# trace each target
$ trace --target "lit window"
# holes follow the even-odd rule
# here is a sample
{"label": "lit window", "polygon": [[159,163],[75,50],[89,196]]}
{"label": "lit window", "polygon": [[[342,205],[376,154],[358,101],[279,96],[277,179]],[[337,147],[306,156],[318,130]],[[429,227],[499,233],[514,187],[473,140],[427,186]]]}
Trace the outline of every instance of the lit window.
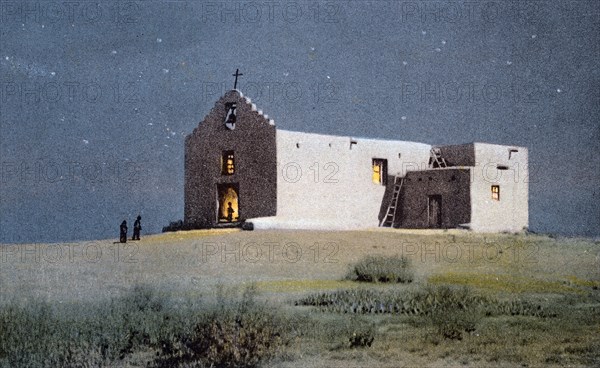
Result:
{"label": "lit window", "polygon": [[498,185],[492,185],[491,188],[492,195],[492,199],[498,201],[500,200],[500,186]]}
{"label": "lit window", "polygon": [[222,158],[222,175],[233,175],[235,171],[234,152],[232,151],[223,151]]}
{"label": "lit window", "polygon": [[387,160],[383,159],[372,159],[372,168],[373,170],[372,175],[372,179],[373,183],[382,185],[386,185],[387,171]]}

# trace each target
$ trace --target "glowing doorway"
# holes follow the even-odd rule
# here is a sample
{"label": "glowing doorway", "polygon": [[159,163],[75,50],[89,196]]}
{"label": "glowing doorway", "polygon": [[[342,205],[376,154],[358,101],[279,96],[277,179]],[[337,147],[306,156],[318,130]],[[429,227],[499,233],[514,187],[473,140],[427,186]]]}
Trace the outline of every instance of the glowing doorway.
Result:
{"label": "glowing doorway", "polygon": [[237,222],[239,219],[239,211],[238,188],[238,184],[217,184],[218,208],[218,222],[224,223],[231,222]]}

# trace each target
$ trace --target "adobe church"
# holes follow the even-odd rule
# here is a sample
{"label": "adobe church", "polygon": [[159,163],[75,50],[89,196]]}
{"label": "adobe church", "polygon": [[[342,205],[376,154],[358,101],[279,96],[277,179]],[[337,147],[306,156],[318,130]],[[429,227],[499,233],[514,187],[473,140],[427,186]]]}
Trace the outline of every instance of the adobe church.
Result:
{"label": "adobe church", "polygon": [[325,135],[277,129],[274,121],[264,114],[235,87],[218,100],[212,110],[185,140],[185,206],[184,223],[187,228],[204,228],[236,226],[248,221],[256,228],[321,229],[356,229],[377,227],[412,228],[462,228],[483,232],[518,232],[528,228],[528,148],[481,143],[440,146],[412,142]]}

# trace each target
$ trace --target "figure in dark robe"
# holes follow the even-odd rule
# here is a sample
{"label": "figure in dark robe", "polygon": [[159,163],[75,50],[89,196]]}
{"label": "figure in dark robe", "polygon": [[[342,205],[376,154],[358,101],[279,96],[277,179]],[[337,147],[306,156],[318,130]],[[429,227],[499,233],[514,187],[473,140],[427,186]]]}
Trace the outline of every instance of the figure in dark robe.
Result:
{"label": "figure in dark robe", "polygon": [[232,222],[233,218],[233,213],[234,215],[235,211],[232,207],[232,206],[231,202],[228,202],[227,215],[227,220],[228,222]]}
{"label": "figure in dark robe", "polygon": [[138,215],[135,222],[134,221],[133,234],[132,240],[140,240],[140,232],[142,228],[141,225],[141,216]]}
{"label": "figure in dark robe", "polygon": [[126,220],[125,220],[121,223],[120,228],[120,242],[122,243],[126,243],[127,239],[127,231],[128,229]]}

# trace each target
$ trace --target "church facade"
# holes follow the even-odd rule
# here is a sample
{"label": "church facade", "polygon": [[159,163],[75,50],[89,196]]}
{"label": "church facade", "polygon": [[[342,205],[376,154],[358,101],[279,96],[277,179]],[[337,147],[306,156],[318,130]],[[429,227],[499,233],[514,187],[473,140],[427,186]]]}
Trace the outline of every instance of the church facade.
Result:
{"label": "church facade", "polygon": [[219,99],[212,110],[185,140],[185,226],[189,228],[206,228],[237,225],[249,221],[256,228],[355,229],[382,226],[400,228],[466,228],[481,232],[522,231],[528,227],[527,149],[523,147],[476,143],[435,147],[421,143],[325,135],[277,129],[273,121],[237,90],[231,90]]}

